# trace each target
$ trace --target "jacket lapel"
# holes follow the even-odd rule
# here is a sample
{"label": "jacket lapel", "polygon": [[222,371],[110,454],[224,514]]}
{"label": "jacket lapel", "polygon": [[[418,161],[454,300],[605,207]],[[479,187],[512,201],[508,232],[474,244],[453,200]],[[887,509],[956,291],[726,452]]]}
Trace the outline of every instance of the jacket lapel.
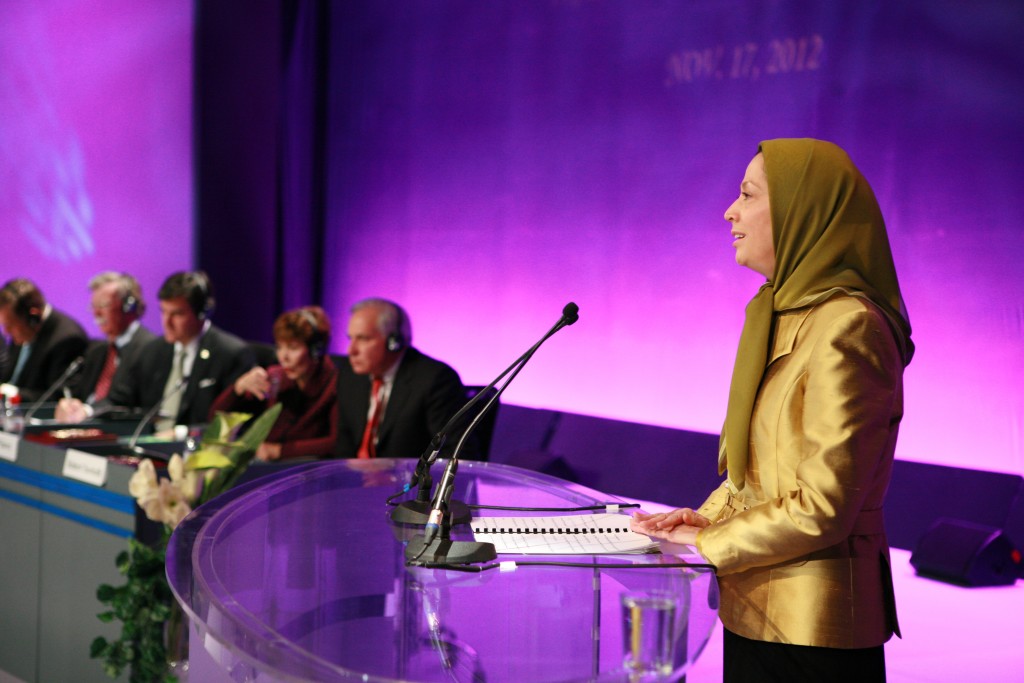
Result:
{"label": "jacket lapel", "polygon": [[796,338],[801,327],[811,311],[811,306],[795,311],[783,313],[776,318],[771,350],[768,361],[769,366],[778,359],[791,353],[794,347]]}
{"label": "jacket lapel", "polygon": [[199,384],[212,375],[209,369],[213,359],[213,355],[209,348],[210,335],[208,330],[201,338],[199,347],[189,375],[189,380],[182,399],[178,415],[186,415],[200,388]]}

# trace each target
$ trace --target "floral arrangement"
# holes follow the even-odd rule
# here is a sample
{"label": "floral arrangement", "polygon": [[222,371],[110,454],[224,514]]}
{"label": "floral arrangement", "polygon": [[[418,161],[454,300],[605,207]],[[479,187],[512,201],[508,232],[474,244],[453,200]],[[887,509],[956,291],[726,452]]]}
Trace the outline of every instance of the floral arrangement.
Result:
{"label": "floral arrangement", "polygon": [[115,558],[119,573],[126,577],[126,583],[118,588],[104,583],[97,590],[97,600],[110,608],[97,616],[103,622],[122,621],[122,631],[119,640],[109,641],[101,635],[92,642],[90,657],[103,659],[106,674],[115,679],[128,667],[131,682],[177,681],[175,661],[187,660],[187,625],[167,583],[165,570],[166,548],[173,530],[191,511],[234,485],[250,463],[257,449],[269,433],[281,411],[280,403],[261,414],[239,438],[238,431],[253,416],[242,413],[218,413],[202,434],[199,448],[185,457],[173,455],[167,464],[167,477],[159,477],[151,459],[143,459],[129,482],[129,491],[148,518],[163,525],[162,536],[155,545],[149,546],[132,537],[128,549]]}

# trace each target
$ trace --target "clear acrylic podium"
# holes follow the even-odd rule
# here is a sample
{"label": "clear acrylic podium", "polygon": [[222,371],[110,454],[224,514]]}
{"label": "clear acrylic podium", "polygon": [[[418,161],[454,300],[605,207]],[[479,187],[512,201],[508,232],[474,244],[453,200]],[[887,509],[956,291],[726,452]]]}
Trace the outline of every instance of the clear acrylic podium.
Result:
{"label": "clear acrylic podium", "polygon": [[[476,573],[405,567],[404,544],[419,528],[394,525],[384,500],[409,480],[415,460],[346,460],[298,465],[233,489],[191,514],[175,531],[168,550],[167,571],[174,592],[190,617],[190,681],[464,681],[511,682],[630,681],[623,667],[623,638],[620,599],[622,592],[669,591],[679,599],[672,679],[682,676],[705,646],[716,619],[717,583],[708,569],[656,567],[681,560],[670,554],[594,556],[499,556],[499,560],[615,563],[616,568],[528,566]],[[518,468],[487,463],[462,462],[453,497],[470,504],[534,507],[569,507],[616,501],[595,491]],[[474,515],[556,514],[474,510]],[[453,537],[470,538],[468,526],[454,528]]]}

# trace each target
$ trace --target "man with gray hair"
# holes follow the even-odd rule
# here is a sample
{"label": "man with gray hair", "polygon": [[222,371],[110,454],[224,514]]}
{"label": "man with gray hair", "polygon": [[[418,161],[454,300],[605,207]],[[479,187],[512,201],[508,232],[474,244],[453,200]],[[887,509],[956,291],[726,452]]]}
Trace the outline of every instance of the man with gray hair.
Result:
{"label": "man with gray hair", "polygon": [[126,273],[104,271],[93,277],[89,282],[91,312],[95,323],[104,337],[104,341],[94,341],[86,352],[83,367],[71,385],[72,398],[64,398],[59,401],[55,415],[59,421],[79,422],[90,413],[86,407],[106,398],[114,379],[128,368],[144,346],[155,338],[154,334],[140,324],[146,309],[140,286],[134,277]]}
{"label": "man with gray hair", "polygon": [[[456,371],[446,364],[425,355],[412,346],[412,332],[409,317],[399,305],[386,299],[371,298],[360,301],[352,307],[347,329],[348,339],[348,362],[339,364],[339,435],[336,456],[346,458],[399,457],[415,458],[421,455],[435,435],[466,401],[466,391]],[[475,458],[479,450],[471,436],[459,457]],[[455,434],[450,435],[447,450],[451,450],[464,425],[460,425]]]}

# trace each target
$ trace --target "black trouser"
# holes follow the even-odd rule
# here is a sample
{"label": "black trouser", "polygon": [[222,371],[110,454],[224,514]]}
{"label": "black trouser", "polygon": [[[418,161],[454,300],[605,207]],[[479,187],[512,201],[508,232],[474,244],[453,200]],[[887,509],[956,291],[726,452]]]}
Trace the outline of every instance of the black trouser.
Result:
{"label": "black trouser", "polygon": [[884,683],[886,679],[884,652],[883,646],[859,649],[845,649],[792,645],[752,640],[724,630],[723,652],[724,656],[723,683]]}

